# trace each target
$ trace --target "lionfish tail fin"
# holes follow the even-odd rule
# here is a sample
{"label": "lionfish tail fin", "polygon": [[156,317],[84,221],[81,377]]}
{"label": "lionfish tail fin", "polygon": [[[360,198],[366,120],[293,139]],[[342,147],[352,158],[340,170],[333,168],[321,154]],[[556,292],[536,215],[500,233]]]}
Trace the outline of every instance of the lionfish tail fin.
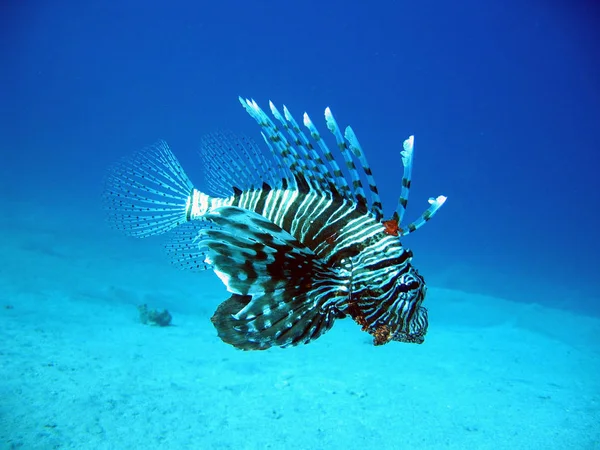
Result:
{"label": "lionfish tail fin", "polygon": [[189,220],[193,203],[193,196],[198,194],[176,158],[163,140],[128,157],[113,165],[106,177],[103,198],[109,221],[116,228],[131,236],[141,238],[164,233]]}

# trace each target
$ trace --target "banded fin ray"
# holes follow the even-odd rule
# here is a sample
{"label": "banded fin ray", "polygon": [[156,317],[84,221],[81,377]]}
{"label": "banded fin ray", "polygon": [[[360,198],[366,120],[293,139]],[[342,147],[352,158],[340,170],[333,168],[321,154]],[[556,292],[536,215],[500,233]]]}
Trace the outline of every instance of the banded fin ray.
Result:
{"label": "banded fin ray", "polygon": [[296,181],[304,179],[302,171],[298,169],[298,163],[296,158],[290,152],[290,148],[289,144],[285,138],[279,131],[275,124],[254,101],[246,100],[239,97],[239,101],[251,117],[253,117],[262,128],[262,134],[265,141],[274,155],[283,161],[283,165],[291,172],[292,176],[288,180],[290,189],[300,189]]}
{"label": "banded fin ray", "polygon": [[403,224],[404,216],[408,203],[408,199],[411,185],[414,148],[414,136],[411,136],[403,142],[403,150],[401,151],[401,155],[403,166],[403,174],[401,186],[401,191],[396,212],[394,217],[398,222],[399,224]]}
{"label": "banded fin ray", "polygon": [[447,198],[442,195],[428,199],[430,206],[416,220],[406,225],[403,224],[404,216],[407,207],[409,194],[411,185],[412,172],[414,148],[414,136],[411,136],[403,142],[403,149],[401,152],[403,167],[403,174],[401,191],[396,212],[394,213],[393,218],[398,224],[401,230],[400,237],[405,236],[417,230],[433,217],[438,210],[445,202]]}
{"label": "banded fin ray", "polygon": [[[244,99],[240,97],[240,101],[246,110],[257,122],[262,128],[263,136],[268,145],[276,151],[295,178],[290,183],[293,189],[303,190],[310,189],[326,196],[339,195],[353,202],[357,202],[366,209],[367,203],[362,191],[362,186],[352,159],[352,155],[346,146],[345,142],[339,146],[352,178],[352,188],[348,182],[336,162],[334,157],[314,125],[306,113],[304,115],[304,125],[310,132],[312,138],[318,145],[319,151],[310,143],[304,134],[300,135],[297,123],[285,106],[283,116],[270,102],[271,113],[282,125],[282,130],[287,131],[294,144],[290,142],[269,116],[252,100]],[[331,133],[341,135],[339,129],[330,128]],[[354,172],[349,168],[354,167]]]}
{"label": "banded fin ray", "polygon": [[338,125],[329,108],[326,108],[325,115],[327,126],[331,133],[335,136],[336,142],[345,162],[346,168],[348,171],[352,180],[353,196],[356,202],[365,207],[367,206],[367,202],[366,198],[360,177],[347,143],[344,138]]}
{"label": "banded fin ray", "polygon": [[355,200],[354,195],[348,183],[333,154],[323,139],[315,126],[306,112],[303,117],[303,122],[306,127],[324,155],[324,158],[329,164],[336,181],[338,191],[342,194],[342,196],[350,200]]}
{"label": "banded fin ray", "polygon": [[320,155],[313,149],[310,143],[285,105],[284,106],[284,115],[281,114],[272,102],[269,102],[270,108],[273,115],[281,124],[284,130],[286,130],[291,139],[291,143],[288,141],[287,145],[289,150],[300,163],[301,171],[302,176],[307,180],[314,190],[325,192],[331,192],[335,185],[335,181]]}
{"label": "banded fin ray", "polygon": [[[376,183],[372,171],[360,144],[352,128],[348,126],[345,131],[344,137],[345,137],[354,156],[359,161],[364,174],[369,185],[370,195],[370,208],[377,220],[381,220],[383,216],[383,208]],[[334,119],[328,107],[326,113],[326,117],[330,117]]]}
{"label": "banded fin ray", "polygon": [[[272,102],[269,103],[272,116],[280,123],[281,130],[275,123],[254,101],[240,98],[240,101],[249,114],[257,121],[262,128],[263,135],[268,145],[277,152],[297,180],[305,181],[308,188],[327,196],[338,195],[358,204],[361,209],[368,210],[380,221],[383,216],[383,210],[376,183],[365,155],[351,127],[348,127],[342,132],[329,108],[324,111],[327,127],[335,138],[337,146],[346,168],[346,175],[340,168],[334,156],[309,116],[305,113],[303,117],[303,124],[318,147],[314,147],[286,107],[282,115]],[[367,201],[360,170],[368,183],[371,197]],[[288,138],[282,132],[287,132]]]}
{"label": "banded fin ray", "polygon": [[238,207],[223,206],[206,215],[206,219],[214,224],[215,228],[202,229],[199,234],[199,246],[208,248],[207,254],[212,267],[233,295],[220,306],[212,319],[221,338],[228,343],[242,349],[265,349],[271,346],[287,346],[310,342],[330,329],[335,319],[341,315],[336,305],[348,295],[349,274],[327,265],[311,250],[285,231],[260,215]]}

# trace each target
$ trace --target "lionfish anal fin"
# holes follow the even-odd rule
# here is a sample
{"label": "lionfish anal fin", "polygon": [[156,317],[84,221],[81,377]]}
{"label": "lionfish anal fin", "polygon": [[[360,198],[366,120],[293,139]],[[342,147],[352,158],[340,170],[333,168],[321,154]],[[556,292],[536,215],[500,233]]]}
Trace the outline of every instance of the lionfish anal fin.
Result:
{"label": "lionfish anal fin", "polygon": [[335,319],[341,316],[335,305],[337,301],[347,296],[349,282],[339,271],[324,264],[315,253],[277,225],[255,213],[241,208],[228,206],[216,209],[204,218],[216,226],[202,229],[199,236],[199,245],[206,248],[209,263],[233,295],[219,306],[212,319],[220,338],[225,342],[243,350],[260,350],[275,346],[284,347],[312,341],[330,329]]}

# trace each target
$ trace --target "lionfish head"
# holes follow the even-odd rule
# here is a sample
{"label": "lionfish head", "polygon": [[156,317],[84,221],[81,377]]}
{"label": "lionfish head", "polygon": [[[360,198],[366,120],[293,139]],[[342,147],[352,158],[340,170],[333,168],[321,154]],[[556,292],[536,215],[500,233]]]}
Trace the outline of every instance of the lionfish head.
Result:
{"label": "lionfish head", "polygon": [[390,331],[390,340],[409,343],[423,343],[428,327],[428,320],[427,309],[421,305],[425,298],[427,288],[423,277],[413,268],[406,273],[400,276],[397,281],[395,293],[396,297],[392,308],[396,314],[391,314],[391,319],[388,324]]}
{"label": "lionfish head", "polygon": [[408,343],[423,343],[428,327],[427,309],[422,306],[426,293],[426,285],[424,280],[413,267],[407,268],[388,268],[388,283],[366,286],[362,289],[353,292],[350,302],[344,310],[367,332],[373,336],[375,345],[382,345],[392,341],[396,341]]}

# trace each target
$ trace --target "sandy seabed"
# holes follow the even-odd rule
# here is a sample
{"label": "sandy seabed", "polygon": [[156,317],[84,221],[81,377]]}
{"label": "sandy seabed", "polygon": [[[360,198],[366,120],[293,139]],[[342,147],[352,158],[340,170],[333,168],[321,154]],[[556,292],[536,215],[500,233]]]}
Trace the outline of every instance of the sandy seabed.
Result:
{"label": "sandy seabed", "polygon": [[[370,337],[348,319],[339,321],[329,333],[307,346],[261,352],[241,352],[220,342],[209,319],[219,302],[228,296],[217,278],[209,273],[183,273],[171,268],[154,246],[119,238],[107,232],[101,240],[91,229],[63,234],[64,227],[46,222],[42,230],[32,218],[21,217],[19,222],[4,223],[0,277],[0,449],[498,449],[600,449],[600,319],[566,311],[432,287],[426,301],[430,311],[430,329],[424,346],[395,343],[373,348]],[[173,312],[173,326],[162,328],[140,324],[136,305],[144,303]]]}

